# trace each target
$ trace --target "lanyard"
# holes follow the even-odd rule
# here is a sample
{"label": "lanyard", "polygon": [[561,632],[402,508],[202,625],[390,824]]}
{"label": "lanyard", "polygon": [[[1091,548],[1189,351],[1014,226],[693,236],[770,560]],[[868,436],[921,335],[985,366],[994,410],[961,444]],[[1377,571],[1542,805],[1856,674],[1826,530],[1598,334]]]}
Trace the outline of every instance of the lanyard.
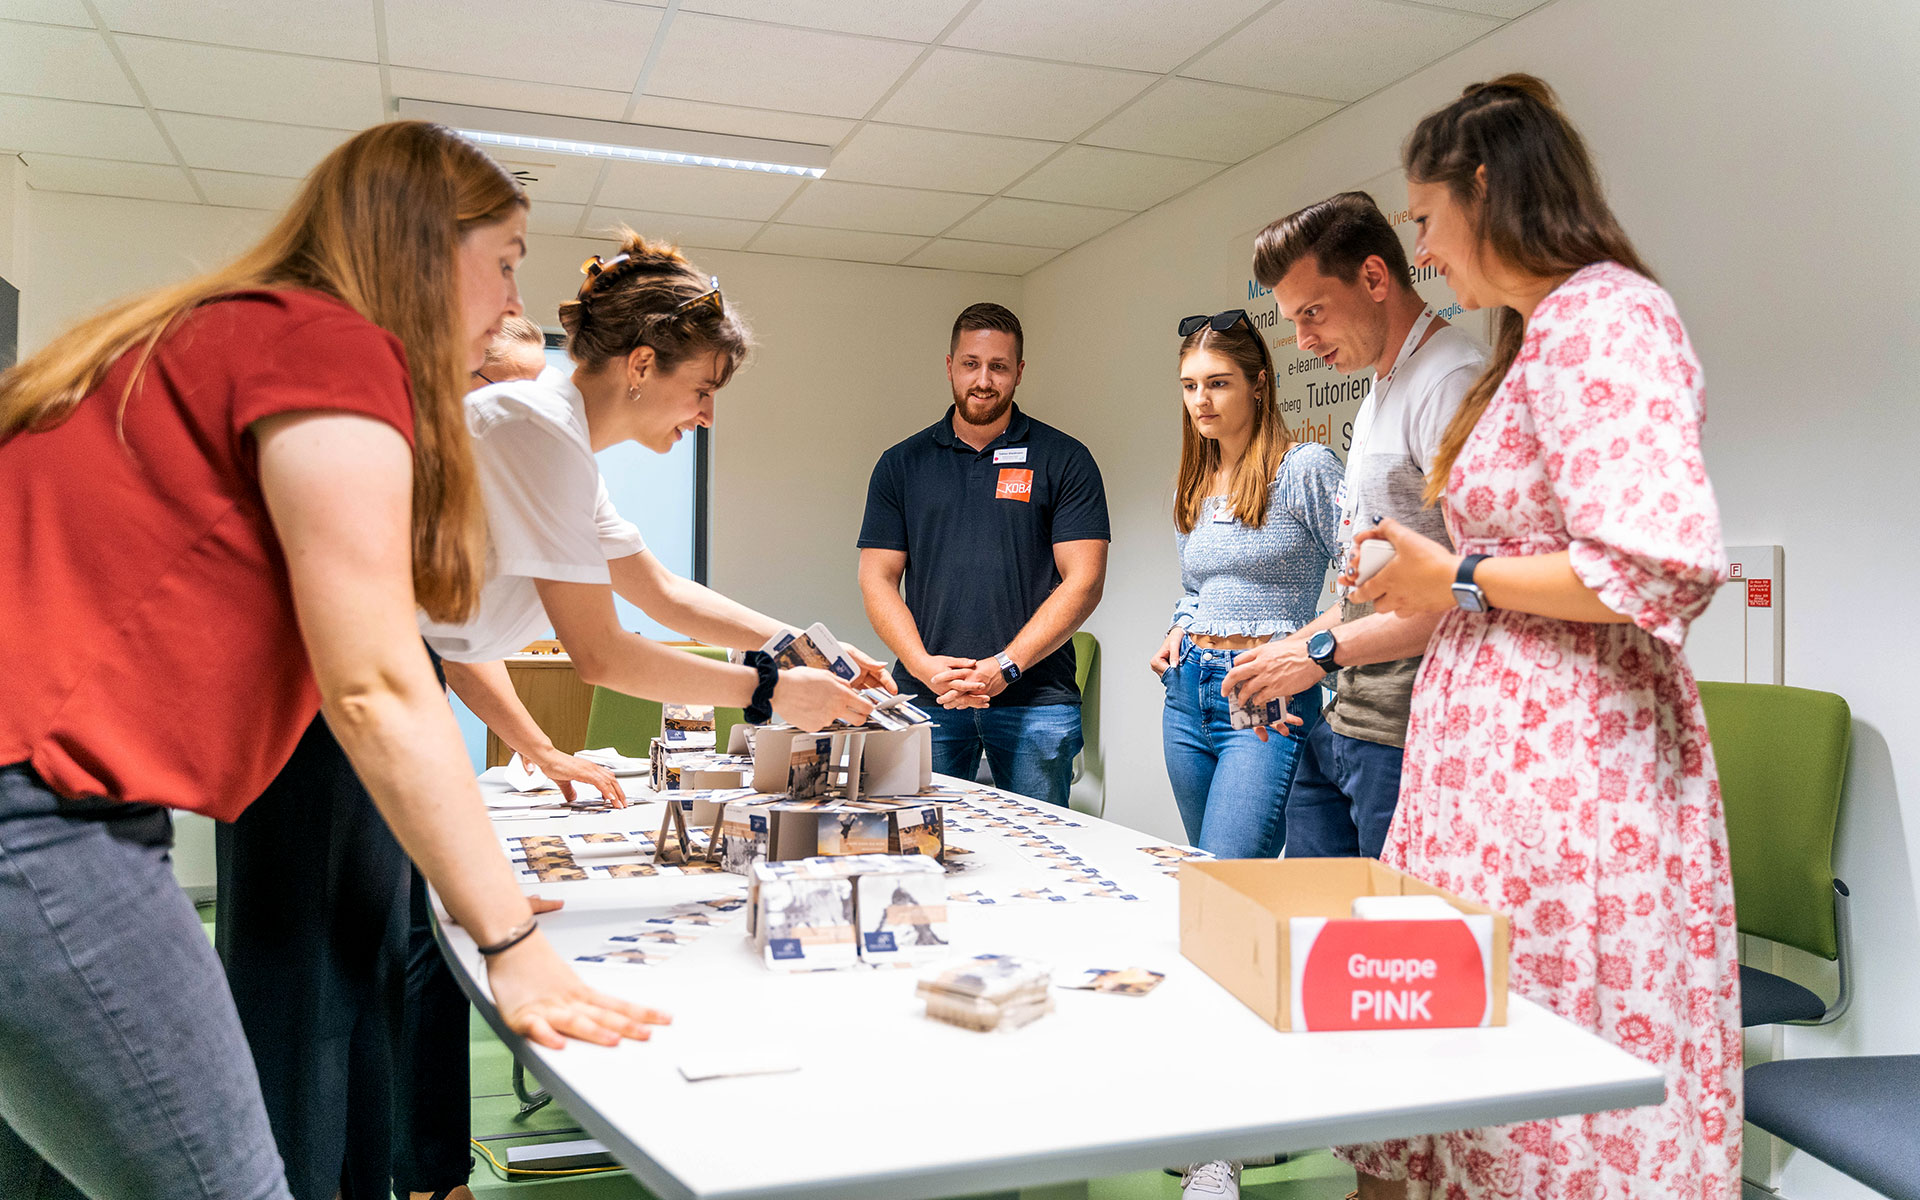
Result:
{"label": "lanyard", "polygon": [[[1401,368],[1424,343],[1424,339],[1437,316],[1431,307],[1425,309],[1410,330],[1388,372],[1378,380],[1356,415],[1353,435],[1339,492],[1341,514],[1340,539],[1343,547],[1352,548],[1358,530],[1354,527],[1359,504],[1359,490],[1356,470],[1362,461],[1373,422],[1383,403],[1383,398]],[[1346,590],[1335,588],[1343,597]]]}
{"label": "lanyard", "polygon": [[1427,333],[1437,317],[1430,307],[1423,311],[1410,330],[1387,374],[1376,382],[1355,418],[1353,439],[1350,446],[1341,491],[1342,524],[1341,537],[1343,544],[1351,545],[1355,535],[1354,522],[1359,502],[1359,488],[1353,484],[1355,467],[1361,462],[1374,418],[1383,404],[1383,398],[1401,368],[1423,344]]}

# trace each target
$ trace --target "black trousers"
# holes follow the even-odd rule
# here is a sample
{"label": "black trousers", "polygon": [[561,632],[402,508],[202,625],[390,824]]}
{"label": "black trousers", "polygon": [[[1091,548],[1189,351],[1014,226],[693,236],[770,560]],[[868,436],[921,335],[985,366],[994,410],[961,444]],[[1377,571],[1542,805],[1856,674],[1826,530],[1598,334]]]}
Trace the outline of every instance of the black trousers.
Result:
{"label": "black trousers", "polygon": [[279,776],[238,821],[217,830],[218,894],[216,943],[256,1065],[271,1125],[295,1200],[378,1200],[389,1191],[435,1191],[463,1183],[470,1172],[468,1006],[433,942],[424,886],[322,718],[317,716]]}

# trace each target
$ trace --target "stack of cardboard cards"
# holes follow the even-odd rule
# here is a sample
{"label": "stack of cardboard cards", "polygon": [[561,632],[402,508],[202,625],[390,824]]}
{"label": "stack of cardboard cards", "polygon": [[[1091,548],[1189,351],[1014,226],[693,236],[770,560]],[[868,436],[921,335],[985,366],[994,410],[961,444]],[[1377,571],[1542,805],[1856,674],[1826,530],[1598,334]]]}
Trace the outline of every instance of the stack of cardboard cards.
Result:
{"label": "stack of cardboard cards", "polygon": [[949,941],[942,869],[931,860],[918,856],[865,855],[754,864],[749,873],[748,934],[769,968],[788,972],[833,969],[859,964],[878,965],[918,962],[945,951]]}
{"label": "stack of cardboard cards", "polygon": [[716,845],[722,869],[746,875],[758,861],[784,862],[817,857],[848,857],[868,855],[925,856],[944,870],[944,813],[941,805],[914,798],[859,800],[798,800],[754,793],[727,800],[719,810]]}
{"label": "stack of cardboard cards", "polygon": [[1053,1010],[1050,992],[1051,972],[1047,964],[1014,956],[988,954],[945,962],[922,976],[916,991],[925,1001],[928,1017],[979,1031],[1005,1031],[1019,1028]]}
{"label": "stack of cardboard cards", "polygon": [[[786,629],[767,642],[761,651],[772,657],[782,668],[809,667],[826,670],[850,683],[859,678],[861,671],[842,645],[822,623],[815,623],[804,632]],[[869,727],[891,731],[932,722],[931,716],[910,701],[908,696],[871,687],[861,689],[861,695],[875,707],[867,723]],[[846,724],[836,722],[834,729],[847,728]]]}
{"label": "stack of cardboard cards", "polygon": [[1230,711],[1230,727],[1235,730],[1248,729],[1264,726],[1286,729],[1284,721],[1287,706],[1281,698],[1273,698],[1261,703],[1246,701],[1237,693],[1232,697]]}
{"label": "stack of cardboard cards", "polygon": [[821,624],[817,622],[803,632],[785,628],[762,647],[762,652],[770,656],[783,668],[809,667],[829,671],[850,683],[859,677],[860,671],[838,640]]}

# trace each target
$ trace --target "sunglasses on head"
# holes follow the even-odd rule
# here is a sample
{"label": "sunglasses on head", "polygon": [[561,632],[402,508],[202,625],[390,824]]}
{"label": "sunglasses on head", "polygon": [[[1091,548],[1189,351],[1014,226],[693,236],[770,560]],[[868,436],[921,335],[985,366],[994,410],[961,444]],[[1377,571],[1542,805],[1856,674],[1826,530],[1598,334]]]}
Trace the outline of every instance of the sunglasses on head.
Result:
{"label": "sunglasses on head", "polygon": [[1193,315],[1182,318],[1178,324],[1179,335],[1184,338],[1209,325],[1214,332],[1224,332],[1240,322],[1245,321],[1251,331],[1254,327],[1245,309],[1230,309],[1215,314],[1210,317],[1205,315]]}
{"label": "sunglasses on head", "polygon": [[[582,263],[580,270],[586,277],[577,294],[577,299],[587,299],[598,278],[632,259],[624,252],[603,261],[599,255],[592,255]],[[675,306],[671,314],[676,317],[709,306],[717,314],[724,314],[724,302],[717,276],[709,275],[710,290]]]}

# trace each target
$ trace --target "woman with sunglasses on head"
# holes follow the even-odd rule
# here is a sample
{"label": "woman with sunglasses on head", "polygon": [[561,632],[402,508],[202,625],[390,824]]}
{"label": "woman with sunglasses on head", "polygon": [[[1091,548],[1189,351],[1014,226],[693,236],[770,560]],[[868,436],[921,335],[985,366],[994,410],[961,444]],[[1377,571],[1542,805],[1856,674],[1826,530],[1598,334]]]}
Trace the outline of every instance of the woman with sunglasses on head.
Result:
{"label": "woman with sunglasses on head", "polygon": [[1182,319],[1179,381],[1183,403],[1181,458],[1174,509],[1184,593],[1175,608],[1170,631],[1149,664],[1166,686],[1163,732],[1164,758],[1189,842],[1223,858],[1275,857],[1285,844],[1284,805],[1297,754],[1288,726],[1309,730],[1320,714],[1313,689],[1297,695],[1269,738],[1265,728],[1235,727],[1233,699],[1223,694],[1222,680],[1240,652],[1292,632],[1315,617],[1327,567],[1338,552],[1340,461],[1324,444],[1294,441],[1279,415],[1268,346],[1244,310]]}
{"label": "woman with sunglasses on head", "polygon": [[[1327,568],[1339,551],[1341,462],[1324,444],[1294,440],[1279,416],[1270,352],[1243,309],[1180,320],[1179,384],[1183,401],[1181,456],[1174,510],[1184,594],[1175,607],[1171,629],[1150,664],[1166,688],[1162,742],[1170,780],[1188,842],[1221,858],[1273,858],[1285,847],[1285,802],[1298,758],[1289,726],[1308,733],[1321,715],[1315,688],[1291,697],[1270,738],[1264,722],[1235,721],[1235,699],[1223,693],[1223,678],[1241,652],[1293,632],[1316,617]],[[1195,1198],[1237,1195],[1241,1163],[1216,1160],[1187,1169],[1182,1195]]]}
{"label": "woman with sunglasses on head", "polygon": [[501,169],[446,128],[394,121],[353,136],[316,167],[288,212],[258,246],[214,273],[123,302],[76,326],[0,378],[0,509],[16,515],[14,536],[0,541],[0,658],[13,665],[0,719],[0,1195],[286,1197],[289,1193],[246,1042],[205,934],[169,869],[170,807],[232,820],[262,791],[321,710],[401,842],[484,950],[493,997],[511,1028],[553,1047],[571,1036],[611,1044],[665,1018],[587,989],[543,938],[487,820],[459,734],[417,635],[416,606],[449,621],[473,611],[483,578],[484,524],[460,406],[465,384],[501,318],[520,311],[513,273],[524,251],[526,196]]}
{"label": "woman with sunglasses on head", "polygon": [[1382,861],[1511,915],[1513,989],[1664,1071],[1666,1100],[1655,1106],[1347,1148],[1367,1197],[1615,1197],[1732,1200],[1740,1195],[1741,1045],[1733,892],[1722,808],[1706,722],[1681,644],[1726,573],[1716,502],[1701,455],[1702,372],[1671,297],[1656,284],[1611,211],[1584,142],[1539,78],[1516,74],[1478,85],[1419,123],[1403,151],[1420,265],[1438,268],[1466,307],[1496,309],[1496,352],[1448,428],[1427,487],[1429,503],[1443,496],[1456,553],[1389,520],[1377,532],[1397,553],[1355,596],[1389,613],[1443,612],[1414,692],[1401,795]]}

